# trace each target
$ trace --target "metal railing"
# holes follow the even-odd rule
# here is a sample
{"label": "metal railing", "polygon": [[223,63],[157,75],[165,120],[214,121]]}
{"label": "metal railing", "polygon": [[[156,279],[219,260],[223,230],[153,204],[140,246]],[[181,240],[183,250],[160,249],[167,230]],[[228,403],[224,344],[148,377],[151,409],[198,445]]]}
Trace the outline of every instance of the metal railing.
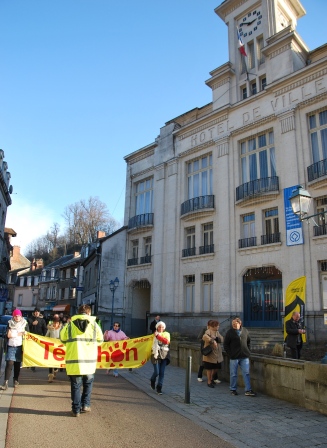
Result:
{"label": "metal railing", "polygon": [[129,229],[141,227],[146,226],[153,225],[154,218],[154,214],[152,213],[147,213],[143,214],[137,215],[129,219],[128,226]]}
{"label": "metal railing", "polygon": [[318,236],[327,235],[327,224],[322,224],[324,225],[314,226],[313,228],[314,236]]}
{"label": "metal railing", "polygon": [[271,244],[280,242],[281,240],[281,234],[279,233],[274,233],[272,234],[262,235],[261,238],[261,245]]}
{"label": "metal railing", "polygon": [[310,165],[312,166],[307,167],[308,180],[309,182],[319,178],[323,176],[327,175],[327,159],[325,159]]}
{"label": "metal railing", "polygon": [[252,247],[257,245],[256,238],[257,237],[251,237],[249,238],[239,239],[239,248],[243,248]]}
{"label": "metal railing", "polygon": [[214,208],[214,195],[204,195],[206,196],[201,196],[190,199],[181,204],[181,215],[194,211],[209,208]]}
{"label": "metal railing", "polygon": [[146,256],[140,257],[140,264],[151,263],[151,255],[144,255]]}
{"label": "metal railing", "polygon": [[241,185],[236,188],[236,201],[237,201],[253,196],[257,196],[261,194],[273,191],[279,191],[279,179],[277,175],[272,177],[262,178],[258,179],[245,183]]}
{"label": "metal railing", "polygon": [[200,246],[199,249],[199,253],[200,255],[205,254],[214,253],[214,244],[209,244],[211,245]]}
{"label": "metal railing", "polygon": [[188,257],[196,255],[196,247],[194,247],[192,248],[183,249],[182,251],[182,257]]}
{"label": "metal railing", "polygon": [[138,258],[130,258],[132,259],[128,259],[127,262],[127,266],[131,266],[138,265]]}

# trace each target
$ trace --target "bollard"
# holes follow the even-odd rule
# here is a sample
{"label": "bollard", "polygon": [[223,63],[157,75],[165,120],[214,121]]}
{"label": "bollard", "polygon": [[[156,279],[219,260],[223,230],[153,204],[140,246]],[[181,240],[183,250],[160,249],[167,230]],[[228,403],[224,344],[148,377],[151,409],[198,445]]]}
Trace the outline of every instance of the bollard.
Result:
{"label": "bollard", "polygon": [[1,373],[2,360],[3,354],[4,338],[2,337],[0,337],[0,371]]}
{"label": "bollard", "polygon": [[185,390],[185,397],[184,401],[186,404],[190,404],[190,393],[191,375],[192,357],[193,356],[188,356],[188,359],[186,371]]}

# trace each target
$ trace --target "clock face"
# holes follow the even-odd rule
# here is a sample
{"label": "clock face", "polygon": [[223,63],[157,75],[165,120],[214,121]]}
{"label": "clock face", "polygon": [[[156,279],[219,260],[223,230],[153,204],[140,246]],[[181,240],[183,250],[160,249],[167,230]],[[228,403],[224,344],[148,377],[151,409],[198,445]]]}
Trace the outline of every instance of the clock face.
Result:
{"label": "clock face", "polygon": [[261,29],[262,15],[260,9],[256,9],[243,16],[237,21],[237,25],[239,30],[240,35],[243,40],[250,40]]}
{"label": "clock face", "polygon": [[288,21],[284,15],[280,10],[278,13],[278,21],[281,27],[284,28],[288,26]]}

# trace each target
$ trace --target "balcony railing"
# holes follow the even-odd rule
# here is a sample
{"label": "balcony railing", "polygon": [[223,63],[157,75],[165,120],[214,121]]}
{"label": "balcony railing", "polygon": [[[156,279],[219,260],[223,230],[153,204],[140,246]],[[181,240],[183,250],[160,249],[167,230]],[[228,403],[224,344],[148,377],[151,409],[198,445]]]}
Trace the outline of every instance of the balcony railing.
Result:
{"label": "balcony railing", "polygon": [[200,255],[205,254],[214,253],[214,244],[209,244],[211,245],[200,246],[199,249],[199,253]]}
{"label": "balcony railing", "polygon": [[319,178],[323,176],[327,175],[327,159],[325,159],[310,165],[312,166],[307,167],[308,180],[309,182]]}
{"label": "balcony railing", "polygon": [[243,248],[252,247],[257,245],[256,241],[256,237],[250,237],[252,238],[248,238],[240,239],[239,242],[239,248]]}
{"label": "balcony railing", "polygon": [[237,201],[253,196],[257,196],[268,192],[275,191],[279,191],[279,179],[277,176],[258,179],[245,183],[236,188],[236,201]]}
{"label": "balcony railing", "polygon": [[132,259],[128,259],[127,262],[127,266],[131,266],[138,265],[138,258],[130,258]]}
{"label": "balcony railing", "polygon": [[206,195],[190,199],[181,204],[181,215],[183,215],[190,212],[204,209],[209,208],[214,208],[214,195]]}
{"label": "balcony railing", "polygon": [[279,243],[281,241],[280,238],[281,233],[273,233],[275,234],[271,234],[263,235],[261,237],[261,245],[271,244],[275,243]]}
{"label": "balcony railing", "polygon": [[182,257],[188,257],[196,255],[196,247],[194,247],[192,248],[183,249],[182,251]]}
{"label": "balcony railing", "polygon": [[151,255],[145,255],[147,256],[140,257],[140,264],[151,263]]}
{"label": "balcony railing", "polygon": [[323,224],[325,225],[314,226],[313,229],[314,233],[314,236],[318,236],[327,235],[327,224]]}
{"label": "balcony railing", "polygon": [[128,227],[130,229],[147,226],[152,225],[153,225],[154,218],[154,214],[152,213],[147,213],[145,214],[137,215],[133,217],[129,220]]}

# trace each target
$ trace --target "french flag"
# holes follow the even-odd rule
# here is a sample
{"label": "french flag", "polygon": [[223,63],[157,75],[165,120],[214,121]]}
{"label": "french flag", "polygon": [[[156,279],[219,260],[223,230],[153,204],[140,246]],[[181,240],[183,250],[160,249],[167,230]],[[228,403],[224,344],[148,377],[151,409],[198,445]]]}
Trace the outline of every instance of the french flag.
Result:
{"label": "french flag", "polygon": [[245,49],[244,43],[243,43],[238,27],[237,30],[238,44],[238,48],[241,54],[242,55],[246,57],[247,55]]}

